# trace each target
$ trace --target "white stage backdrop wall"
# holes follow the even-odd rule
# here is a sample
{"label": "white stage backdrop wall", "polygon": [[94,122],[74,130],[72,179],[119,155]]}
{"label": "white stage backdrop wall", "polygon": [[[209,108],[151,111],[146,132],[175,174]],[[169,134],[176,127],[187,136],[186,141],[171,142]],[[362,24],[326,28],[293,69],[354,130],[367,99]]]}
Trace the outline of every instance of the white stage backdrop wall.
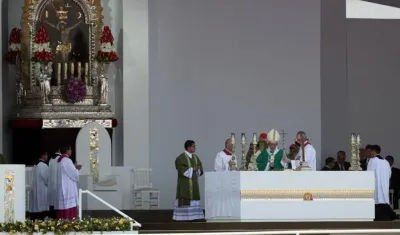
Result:
{"label": "white stage backdrop wall", "polygon": [[[250,138],[253,132],[267,131],[272,128],[283,129],[289,134],[286,138],[287,146],[293,141],[295,133],[299,130],[305,130],[313,141],[318,153],[320,152],[321,127],[320,38],[320,0],[310,0],[297,1],[289,0],[221,0],[217,1],[179,0],[149,0],[150,114],[150,160],[153,171],[153,185],[161,190],[161,209],[169,209],[173,207],[175,196],[176,171],[173,160],[183,151],[184,140],[191,139],[196,141],[198,154],[206,171],[212,171],[215,155],[224,148],[224,142],[231,132],[236,132],[239,138],[242,131]],[[205,181],[201,180],[202,196]],[[237,154],[240,158],[240,146]],[[318,155],[318,167],[321,162]]]}
{"label": "white stage backdrop wall", "polygon": [[351,19],[347,21],[347,44],[348,76],[349,98],[349,125],[352,131],[360,133],[364,144],[379,144],[382,148],[384,157],[389,154],[395,157],[396,165],[400,167],[400,161],[397,156],[398,152],[398,134],[400,130],[398,123],[400,119],[400,113],[397,107],[398,100],[400,100],[400,93],[398,93],[400,73],[400,34],[398,30],[400,27],[400,20],[365,20]]}

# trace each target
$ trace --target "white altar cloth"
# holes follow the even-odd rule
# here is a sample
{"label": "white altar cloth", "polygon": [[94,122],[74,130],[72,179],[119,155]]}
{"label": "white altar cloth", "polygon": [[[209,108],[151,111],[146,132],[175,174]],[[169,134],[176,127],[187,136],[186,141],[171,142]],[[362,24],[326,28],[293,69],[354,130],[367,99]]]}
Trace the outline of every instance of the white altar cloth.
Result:
{"label": "white altar cloth", "polygon": [[[311,171],[307,172],[295,171],[249,172],[244,171],[240,172],[205,172],[205,216],[207,221],[258,221],[281,222],[286,221],[290,222],[311,221],[372,221],[374,217],[374,173],[365,171],[359,172]],[[312,200],[308,200],[311,195]]]}

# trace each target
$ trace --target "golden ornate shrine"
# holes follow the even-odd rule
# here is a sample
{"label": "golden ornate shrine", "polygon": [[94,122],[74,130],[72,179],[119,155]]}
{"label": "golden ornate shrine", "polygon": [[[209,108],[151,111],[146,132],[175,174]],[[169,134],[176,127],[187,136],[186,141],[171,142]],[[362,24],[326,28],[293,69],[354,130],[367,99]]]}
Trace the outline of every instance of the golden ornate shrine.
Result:
{"label": "golden ornate shrine", "polygon": [[[17,95],[18,105],[15,115],[15,120],[42,120],[42,128],[78,128],[95,120],[107,128],[113,127],[114,114],[107,102],[107,94],[101,94],[109,90],[104,88],[104,84],[108,84],[107,70],[96,62],[96,54],[100,46],[99,38],[103,28],[101,0],[25,0],[23,7],[21,26],[21,58],[17,63]],[[47,31],[50,41],[50,46],[55,58],[47,64],[41,66],[36,62],[32,60],[35,34],[42,27]],[[86,95],[82,101],[75,103],[67,103],[64,93],[68,80],[72,77],[81,79],[86,86]]]}

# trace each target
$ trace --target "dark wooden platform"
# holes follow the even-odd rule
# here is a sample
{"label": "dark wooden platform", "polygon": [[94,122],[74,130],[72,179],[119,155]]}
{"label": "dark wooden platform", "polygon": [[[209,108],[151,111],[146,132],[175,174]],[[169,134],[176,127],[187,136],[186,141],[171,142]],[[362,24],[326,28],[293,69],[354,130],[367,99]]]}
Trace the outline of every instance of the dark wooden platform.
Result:
{"label": "dark wooden platform", "polygon": [[[194,222],[176,222],[172,220],[172,210],[145,210],[141,211],[135,210],[122,211],[142,224],[141,233],[178,233],[201,232],[211,232],[215,231],[222,232],[260,231],[271,230],[291,230],[330,229],[400,229],[400,221],[386,222],[242,222],[208,223],[204,221]],[[119,216],[118,214],[112,211],[84,211],[83,217],[112,217]]]}

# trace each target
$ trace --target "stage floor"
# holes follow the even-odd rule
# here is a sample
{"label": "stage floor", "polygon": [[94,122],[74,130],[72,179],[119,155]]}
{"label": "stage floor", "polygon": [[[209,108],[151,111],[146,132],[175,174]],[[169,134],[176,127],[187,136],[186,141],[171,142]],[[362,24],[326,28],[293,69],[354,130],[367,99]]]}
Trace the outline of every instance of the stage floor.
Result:
{"label": "stage floor", "polygon": [[[264,231],[268,230],[272,231],[277,230],[290,230],[339,229],[400,229],[400,221],[386,222],[288,222],[222,222],[220,223],[216,222],[208,223],[203,221],[197,222],[176,222],[172,220],[172,210],[146,210],[140,211],[137,210],[133,211],[122,211],[142,224],[142,227],[139,232],[143,234],[158,233],[179,233],[202,232],[211,232],[215,231],[222,232]],[[84,211],[83,216],[98,217],[113,217],[119,215],[111,211]]]}

